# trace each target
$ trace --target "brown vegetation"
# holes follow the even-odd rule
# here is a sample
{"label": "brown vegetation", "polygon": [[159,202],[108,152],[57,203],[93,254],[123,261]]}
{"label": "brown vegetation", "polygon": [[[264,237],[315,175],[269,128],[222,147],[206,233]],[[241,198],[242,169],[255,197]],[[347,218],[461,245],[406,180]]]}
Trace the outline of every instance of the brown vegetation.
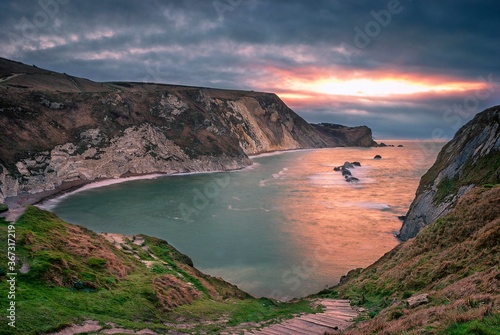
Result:
{"label": "brown vegetation", "polygon": [[[500,254],[500,186],[492,188],[475,188],[460,200],[455,209],[445,216],[425,228],[413,239],[397,247],[371,266],[361,271],[352,271],[335,290],[341,297],[350,298],[355,302],[366,307],[373,318],[359,324],[346,334],[400,334],[404,332],[434,334],[444,330],[452,324],[482,319],[487,316],[500,313],[500,270],[498,261]],[[428,293],[431,301],[412,309],[408,308],[406,298],[422,293]]]}

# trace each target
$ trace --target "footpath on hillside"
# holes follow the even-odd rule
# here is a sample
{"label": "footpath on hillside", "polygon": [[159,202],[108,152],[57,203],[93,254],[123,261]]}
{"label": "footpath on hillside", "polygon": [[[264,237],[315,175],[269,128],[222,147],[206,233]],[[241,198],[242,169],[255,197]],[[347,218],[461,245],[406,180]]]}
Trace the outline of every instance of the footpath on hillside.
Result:
{"label": "footpath on hillside", "polygon": [[243,334],[248,335],[321,335],[326,332],[335,333],[342,331],[346,329],[353,324],[353,319],[358,316],[358,312],[351,306],[349,300],[321,299],[317,301],[317,305],[323,305],[325,308],[324,312],[316,314],[307,314],[299,316],[281,323],[272,325],[259,330],[247,331]]}

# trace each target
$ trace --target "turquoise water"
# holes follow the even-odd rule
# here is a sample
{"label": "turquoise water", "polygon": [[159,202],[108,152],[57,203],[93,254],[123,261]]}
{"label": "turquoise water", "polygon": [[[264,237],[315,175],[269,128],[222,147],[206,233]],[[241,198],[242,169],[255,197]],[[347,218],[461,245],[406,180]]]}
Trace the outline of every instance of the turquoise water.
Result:
{"label": "turquoise water", "polygon": [[[369,265],[398,243],[394,235],[402,223],[396,217],[405,214],[412,200],[421,175],[432,165],[443,143],[405,142],[397,141],[404,144],[404,148],[340,148],[296,151],[253,157],[254,165],[244,170],[234,172],[169,176],[131,181],[88,189],[64,196],[45,205],[65,220],[85,226],[97,232],[109,232],[127,234],[141,233],[162,238],[192,258],[196,267],[212,276],[219,276],[256,296],[270,296],[284,300],[314,293],[337,282],[341,276],[352,269]],[[363,165],[350,171],[361,180],[358,184],[346,183],[340,173],[332,171],[333,166],[341,165],[346,161],[358,161]],[[380,161],[372,158],[378,153],[383,157]]]}

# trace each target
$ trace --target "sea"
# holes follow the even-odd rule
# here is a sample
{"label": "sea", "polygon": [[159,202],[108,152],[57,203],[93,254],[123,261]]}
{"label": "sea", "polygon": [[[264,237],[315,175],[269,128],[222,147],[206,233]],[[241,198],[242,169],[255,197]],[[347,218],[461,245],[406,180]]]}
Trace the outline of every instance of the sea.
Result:
{"label": "sea", "polygon": [[[420,178],[434,162],[444,142],[408,141],[383,141],[395,147],[359,148],[334,148],[278,152],[253,156],[253,166],[237,171],[172,175],[156,175],[99,182],[48,201],[40,206],[54,212],[66,221],[84,226],[98,233],[145,234],[164,239],[180,251],[191,257],[196,267],[207,274],[224,279],[256,297],[270,297],[284,301],[316,293],[339,282],[340,278],[352,269],[366,267],[400,243],[395,236],[402,224],[398,216],[405,215],[414,197]],[[347,183],[341,173],[332,170],[345,162],[359,162],[361,166],[350,169],[353,176],[360,180],[356,183]],[[374,155],[381,155],[381,159],[375,160]]]}

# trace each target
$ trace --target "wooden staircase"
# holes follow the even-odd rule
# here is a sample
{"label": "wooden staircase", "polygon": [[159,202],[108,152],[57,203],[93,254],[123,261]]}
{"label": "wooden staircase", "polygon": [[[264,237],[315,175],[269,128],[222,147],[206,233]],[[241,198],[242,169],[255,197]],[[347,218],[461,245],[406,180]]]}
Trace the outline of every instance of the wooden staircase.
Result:
{"label": "wooden staircase", "polygon": [[350,305],[350,300],[321,299],[317,301],[318,305],[323,305],[325,308],[324,312],[317,314],[309,314],[300,316],[283,322],[279,324],[275,324],[259,330],[247,331],[244,335],[321,335],[325,332],[329,332],[334,334],[346,329],[353,323],[352,320],[359,314]]}

